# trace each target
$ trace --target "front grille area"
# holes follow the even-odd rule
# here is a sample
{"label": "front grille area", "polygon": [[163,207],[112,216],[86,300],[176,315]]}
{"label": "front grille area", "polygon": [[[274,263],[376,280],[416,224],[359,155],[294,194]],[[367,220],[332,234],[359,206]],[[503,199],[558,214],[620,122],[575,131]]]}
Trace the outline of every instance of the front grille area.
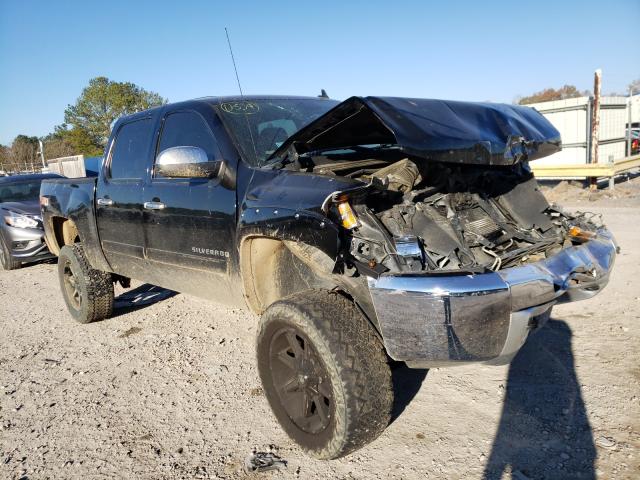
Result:
{"label": "front grille area", "polygon": [[479,207],[475,207],[460,213],[464,220],[464,230],[482,236],[489,239],[494,238],[501,235],[502,231],[498,225]]}

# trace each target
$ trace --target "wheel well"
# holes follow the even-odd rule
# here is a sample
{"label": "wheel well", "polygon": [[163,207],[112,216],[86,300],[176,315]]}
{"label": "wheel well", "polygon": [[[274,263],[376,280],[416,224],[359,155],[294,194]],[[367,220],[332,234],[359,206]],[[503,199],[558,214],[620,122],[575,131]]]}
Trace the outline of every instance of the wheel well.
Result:
{"label": "wheel well", "polygon": [[80,241],[80,239],[77,227],[72,220],[62,217],[52,217],[52,224],[56,245],[48,245],[54,254],[58,255],[62,247],[66,245],[71,245]]}
{"label": "wheel well", "polygon": [[354,304],[371,324],[378,335],[382,338],[374,308],[365,282],[347,278],[341,275],[332,275],[334,263],[332,259],[315,247],[305,244],[268,237],[251,237],[243,240],[240,247],[240,268],[246,301],[250,309],[258,314],[262,314],[272,303],[298,292],[312,289],[333,290]]}
{"label": "wheel well", "polygon": [[240,266],[245,295],[248,305],[254,312],[261,314],[270,305],[280,299],[302,290],[317,288],[324,289],[332,289],[337,286],[328,278],[321,274],[313,263],[314,259],[302,257],[313,247],[305,246],[302,254],[288,242],[268,237],[254,237],[243,240],[240,250]]}

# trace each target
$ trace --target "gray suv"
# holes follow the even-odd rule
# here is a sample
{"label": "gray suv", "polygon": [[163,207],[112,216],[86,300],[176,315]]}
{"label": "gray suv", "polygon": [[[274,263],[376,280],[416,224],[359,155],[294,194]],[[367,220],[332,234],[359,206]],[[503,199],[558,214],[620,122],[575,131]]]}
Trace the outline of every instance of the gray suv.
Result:
{"label": "gray suv", "polygon": [[34,262],[52,257],[44,241],[44,233],[40,210],[39,200],[40,184],[43,179],[60,178],[57,174],[32,174],[30,175],[19,175],[0,178],[0,266],[5,270],[12,270],[20,267],[22,263]]}

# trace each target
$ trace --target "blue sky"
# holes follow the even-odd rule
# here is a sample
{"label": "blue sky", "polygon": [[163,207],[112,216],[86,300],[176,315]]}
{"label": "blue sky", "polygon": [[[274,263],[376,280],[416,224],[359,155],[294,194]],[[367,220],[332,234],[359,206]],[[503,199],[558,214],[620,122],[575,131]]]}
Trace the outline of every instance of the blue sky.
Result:
{"label": "blue sky", "polygon": [[237,88],[223,28],[228,26],[245,93],[316,95],[324,87],[332,98],[344,99],[352,95],[386,95],[484,101],[511,102],[517,95],[568,84],[591,90],[593,69],[603,68],[603,92],[623,91],[631,80],[639,78],[640,4],[639,0],[502,2],[458,1],[368,1],[364,2],[242,1],[55,1],[0,0],[0,143],[9,144],[18,133],[43,136],[63,121],[63,110],[77,98],[90,78],[103,75],[117,81],[130,81],[175,101],[207,95],[237,94]]}

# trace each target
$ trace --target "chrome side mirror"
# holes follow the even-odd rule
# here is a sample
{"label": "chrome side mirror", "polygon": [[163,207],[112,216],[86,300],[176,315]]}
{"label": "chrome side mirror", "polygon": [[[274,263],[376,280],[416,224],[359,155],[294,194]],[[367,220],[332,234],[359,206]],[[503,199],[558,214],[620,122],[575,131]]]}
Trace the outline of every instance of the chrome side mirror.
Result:
{"label": "chrome side mirror", "polygon": [[163,150],[158,156],[154,168],[154,176],[158,177],[179,178],[215,178],[221,172],[223,164],[223,160],[210,161],[206,152],[201,147],[185,146],[178,146]]}

